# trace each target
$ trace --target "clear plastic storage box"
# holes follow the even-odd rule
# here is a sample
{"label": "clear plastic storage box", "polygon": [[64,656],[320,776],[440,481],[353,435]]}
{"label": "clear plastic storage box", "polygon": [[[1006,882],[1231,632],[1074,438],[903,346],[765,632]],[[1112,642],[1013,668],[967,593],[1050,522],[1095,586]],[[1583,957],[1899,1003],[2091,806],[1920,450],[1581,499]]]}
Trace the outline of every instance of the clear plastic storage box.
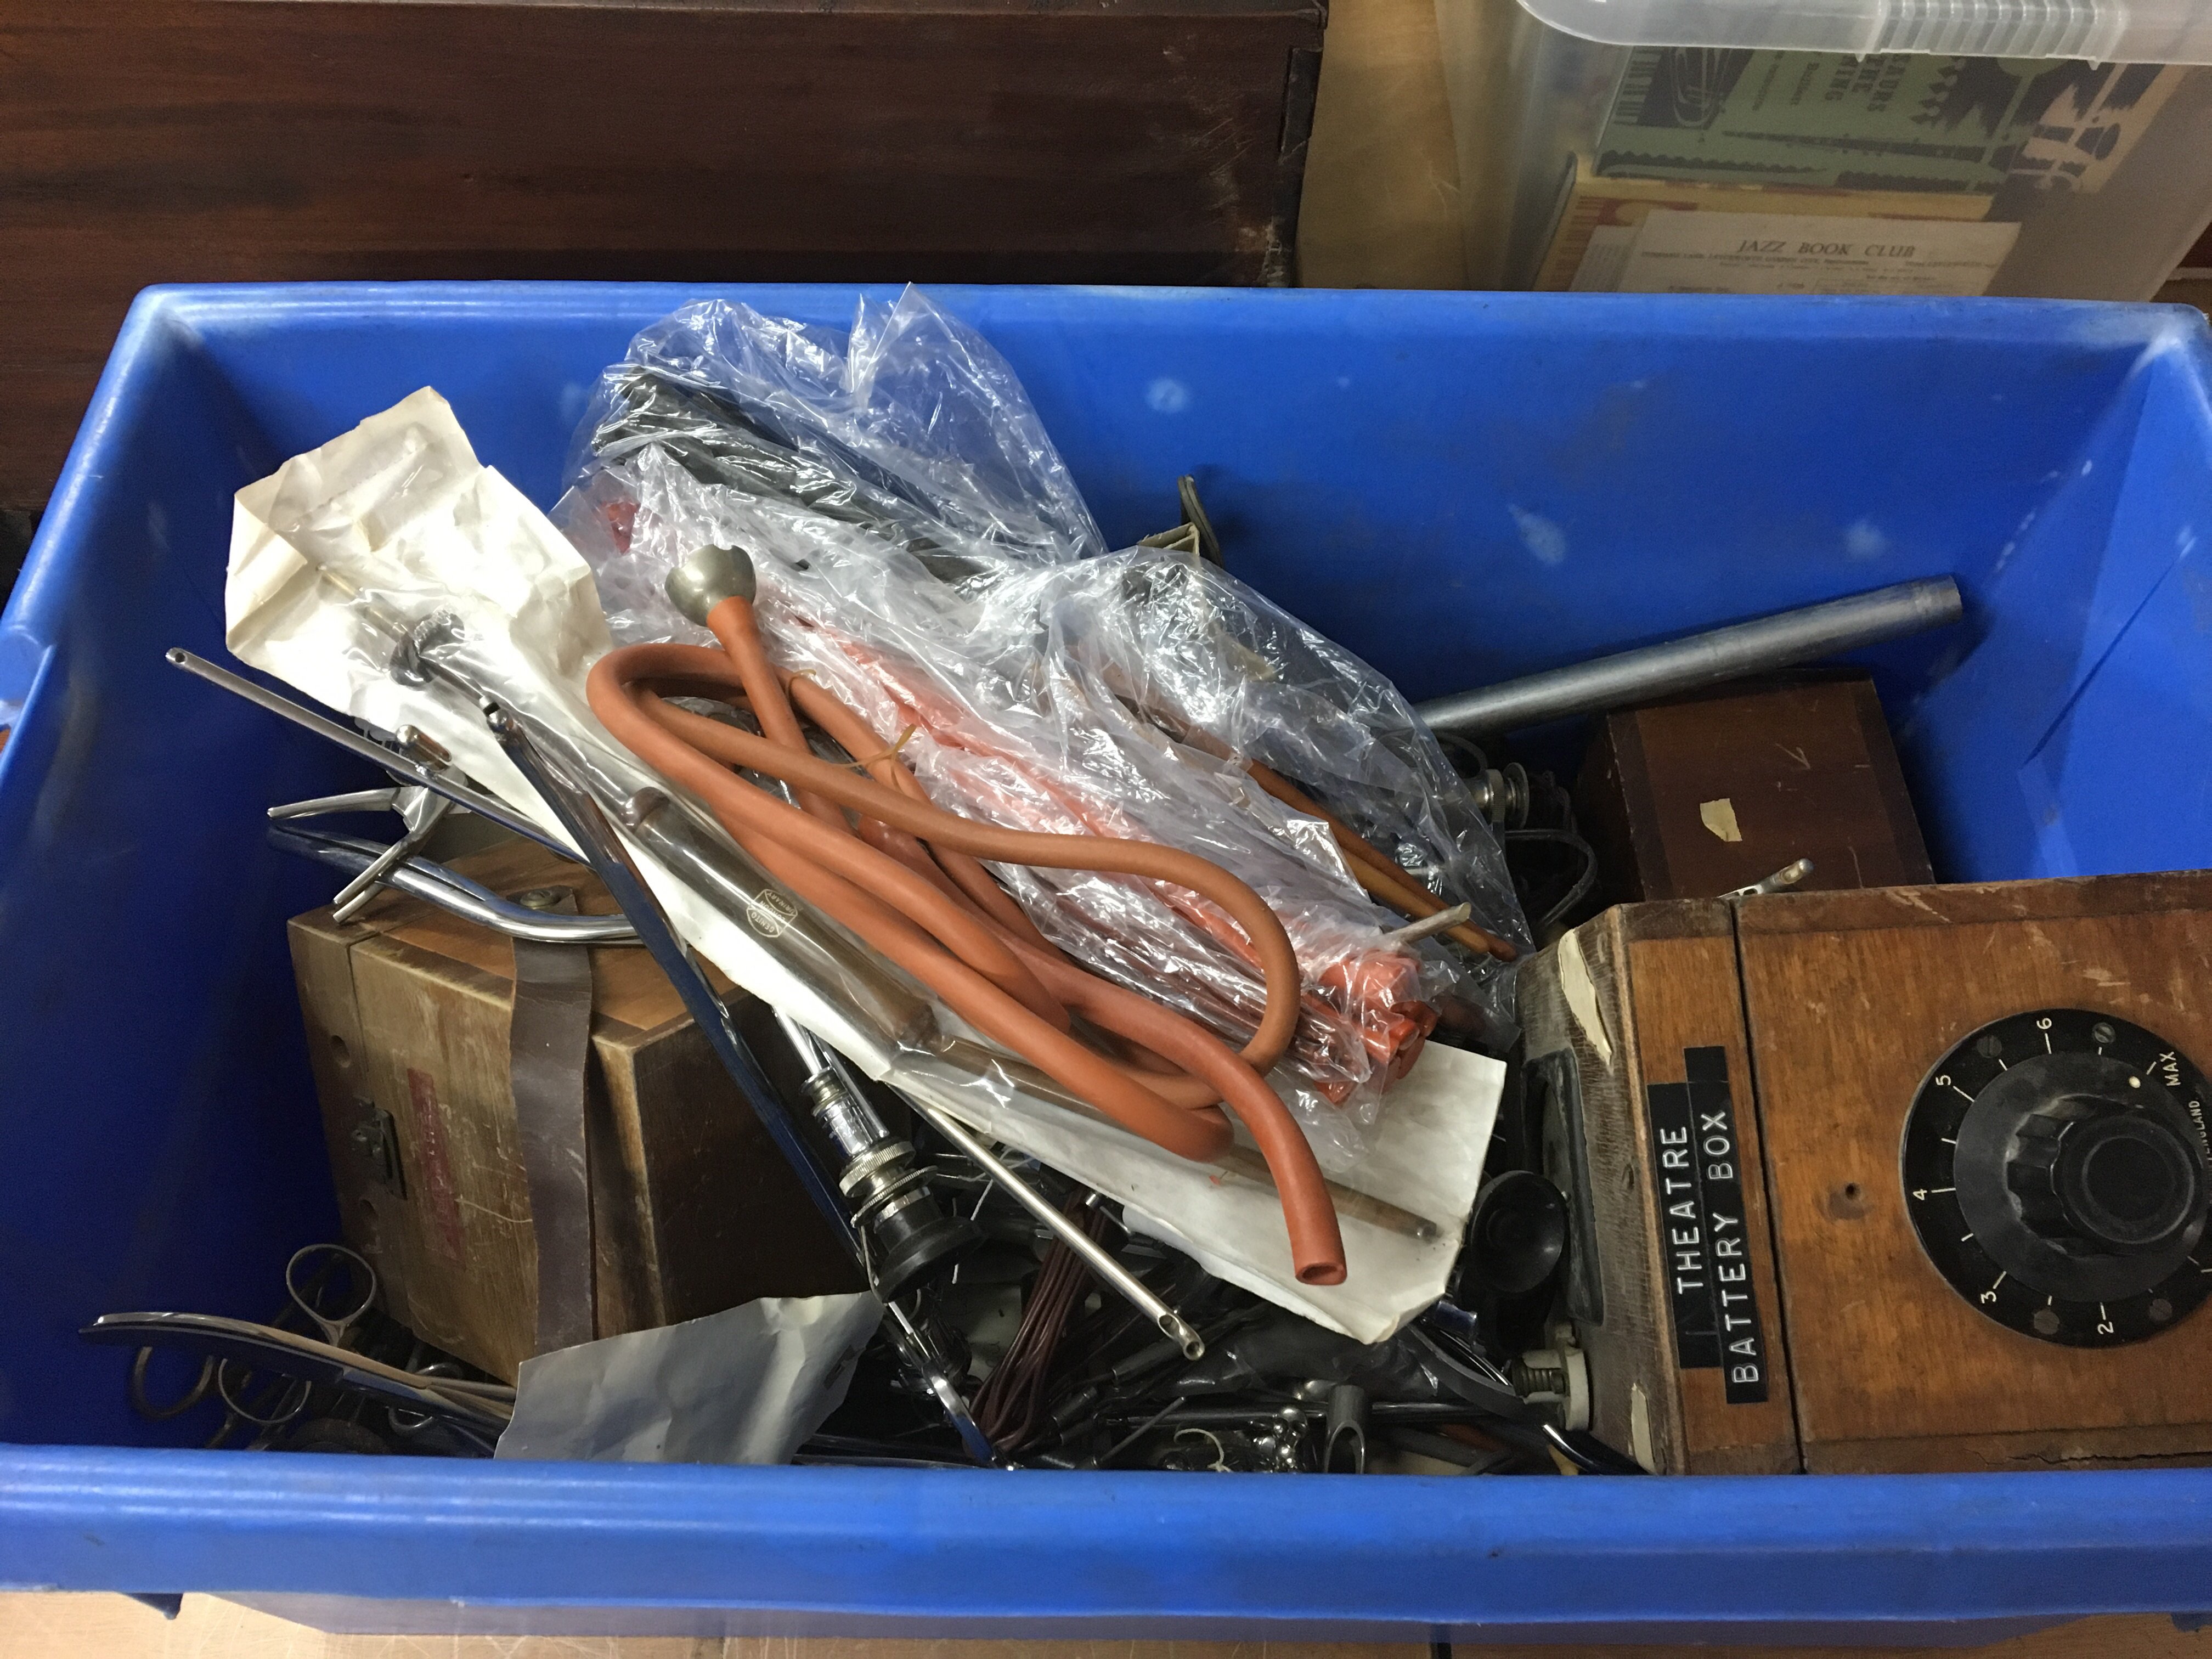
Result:
{"label": "clear plastic storage box", "polygon": [[1581,290],[2148,298],[2166,281],[2212,212],[2212,8],[2194,0],[1437,0],[1440,40],[1459,165],[1469,286]]}

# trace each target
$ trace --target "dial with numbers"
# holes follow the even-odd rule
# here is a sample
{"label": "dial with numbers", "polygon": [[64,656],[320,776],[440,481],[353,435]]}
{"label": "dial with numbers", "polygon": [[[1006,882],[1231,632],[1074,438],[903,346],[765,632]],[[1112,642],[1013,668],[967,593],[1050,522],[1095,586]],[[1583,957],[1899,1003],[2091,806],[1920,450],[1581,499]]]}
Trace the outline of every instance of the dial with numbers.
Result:
{"label": "dial with numbers", "polygon": [[1907,1209],[1925,1253],[1943,1277],[1978,1310],[2025,1335],[2067,1346],[2098,1347],[2141,1340],[2175,1324],[2212,1292],[2212,1244],[2203,1238],[2212,1191],[2212,1146],[2204,1116],[2212,1102],[2203,1073],[2173,1045],[2130,1022],[2087,1010],[2049,1009],[2014,1014],[1970,1034],[1941,1059],[1919,1089],[1906,1121],[1900,1160]]}

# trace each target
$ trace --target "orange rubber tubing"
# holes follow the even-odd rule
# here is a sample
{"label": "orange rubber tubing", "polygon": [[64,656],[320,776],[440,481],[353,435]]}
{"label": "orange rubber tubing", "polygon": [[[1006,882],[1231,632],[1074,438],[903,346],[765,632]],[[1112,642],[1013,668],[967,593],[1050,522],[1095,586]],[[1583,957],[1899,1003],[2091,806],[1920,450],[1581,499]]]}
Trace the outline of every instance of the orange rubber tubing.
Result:
{"label": "orange rubber tubing", "polygon": [[[1184,1158],[1210,1162],[1229,1147],[1230,1126],[1210,1103],[1223,1101],[1251,1131],[1280,1191],[1296,1273],[1307,1284],[1337,1284],[1346,1276],[1341,1234],[1322,1174],[1302,1131],[1263,1076],[1286,1048],[1300,1014],[1297,958],[1278,918],[1252,889],[1212,863],[1172,848],[1112,837],[1042,834],[985,825],[938,808],[866,723],[824,689],[803,678],[785,683],[767,659],[749,601],[726,598],[708,617],[721,651],[668,643],[611,651],[589,674],[590,706],[616,739],[697,799],[769,873],[929,987],[961,1018],[1127,1128]],[[1053,948],[978,860],[1115,872],[1182,886],[1212,902],[1243,929],[1261,969],[1267,995],[1259,1029],[1240,1053],[1177,1012],[1088,972]],[[668,704],[661,691],[749,704],[764,735],[757,736]],[[1070,1030],[1071,1014],[1134,1046],[1144,1064],[1124,1064],[1096,1052]],[[866,773],[820,759],[808,750],[793,705],[863,763]],[[793,787],[796,807],[736,775],[734,767],[775,777]]]}
{"label": "orange rubber tubing", "polygon": [[[1028,832],[982,824],[911,799],[841,766],[665,704],[649,712],[630,700],[628,684],[665,678],[699,685],[719,654],[704,648],[670,644],[634,646],[610,654],[592,672],[592,683],[623,687],[623,699],[640,717],[631,730],[649,724],[682,731],[682,746],[722,763],[767,773],[927,841],[985,860],[1127,874],[1182,886],[1212,901],[1237,923],[1254,949],[1269,995],[1262,1020],[1243,1053],[1261,1072],[1273,1066],[1287,1047],[1297,1023],[1298,967],[1286,933],[1267,902],[1242,881],[1204,859],[1158,844],[1111,837]],[[613,729],[594,696],[593,710]],[[617,732],[617,738],[636,750],[626,732]]]}

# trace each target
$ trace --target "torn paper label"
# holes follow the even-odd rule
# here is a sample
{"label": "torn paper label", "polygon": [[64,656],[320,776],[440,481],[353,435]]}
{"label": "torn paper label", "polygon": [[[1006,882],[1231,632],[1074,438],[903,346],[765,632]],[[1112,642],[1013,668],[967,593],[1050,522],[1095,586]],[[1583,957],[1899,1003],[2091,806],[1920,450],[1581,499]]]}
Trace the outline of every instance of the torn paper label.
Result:
{"label": "torn paper label", "polygon": [[1701,803],[1698,809],[1700,820],[1705,829],[1723,842],[1741,842],[1743,838],[1732,799],[1726,797]]}
{"label": "torn paper label", "polygon": [[1578,929],[1565,933],[1556,947],[1559,983],[1566,1005],[1579,1030],[1598,1055],[1601,1066],[1610,1068],[1613,1062],[1613,1048],[1597,998],[1594,980],[1581,945]]}

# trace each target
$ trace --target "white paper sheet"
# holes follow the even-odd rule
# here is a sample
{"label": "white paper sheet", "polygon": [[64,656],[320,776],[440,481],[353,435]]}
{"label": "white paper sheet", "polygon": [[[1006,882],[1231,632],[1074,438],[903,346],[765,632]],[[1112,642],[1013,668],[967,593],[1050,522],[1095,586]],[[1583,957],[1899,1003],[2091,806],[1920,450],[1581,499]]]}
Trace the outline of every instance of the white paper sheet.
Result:
{"label": "white paper sheet", "polygon": [[1346,1281],[1332,1287],[1300,1285],[1287,1273],[1288,1235],[1274,1188],[1178,1158],[1109,1124],[1028,1095],[994,1103],[972,1088],[932,1089],[926,1079],[902,1079],[902,1085],[965,1121],[1124,1203],[1130,1224],[1187,1252],[1214,1275],[1361,1342],[1383,1341],[1442,1295],[1470,1212],[1503,1090],[1505,1066],[1497,1060],[1431,1043],[1392,1090],[1353,1182],[1358,1190],[1437,1224],[1436,1237],[1425,1241],[1340,1213],[1347,1267]]}
{"label": "white paper sheet", "polygon": [[883,1319],[883,1305],[865,1292],[808,1298],[763,1298],[684,1323],[607,1338],[526,1359],[520,1365],[514,1419],[495,1448],[500,1460],[783,1464],[843,1401],[859,1358]]}
{"label": "white paper sheet", "polygon": [[[391,732],[410,723],[440,743],[477,782],[566,843],[559,822],[501,749],[479,711],[438,688],[408,687],[389,673],[392,643],[373,630],[318,566],[410,619],[442,609],[459,617],[479,651],[495,658],[510,704],[622,753],[590,711],[581,692],[587,669],[611,644],[589,568],[554,526],[495,470],[482,466],[445,399],[428,387],[237,493],[226,599],[227,645],[235,655],[336,709]],[[703,903],[626,836],[628,848],[677,931],[741,988],[790,1012],[872,1078],[884,1075],[893,1055],[761,946],[744,927]]]}

